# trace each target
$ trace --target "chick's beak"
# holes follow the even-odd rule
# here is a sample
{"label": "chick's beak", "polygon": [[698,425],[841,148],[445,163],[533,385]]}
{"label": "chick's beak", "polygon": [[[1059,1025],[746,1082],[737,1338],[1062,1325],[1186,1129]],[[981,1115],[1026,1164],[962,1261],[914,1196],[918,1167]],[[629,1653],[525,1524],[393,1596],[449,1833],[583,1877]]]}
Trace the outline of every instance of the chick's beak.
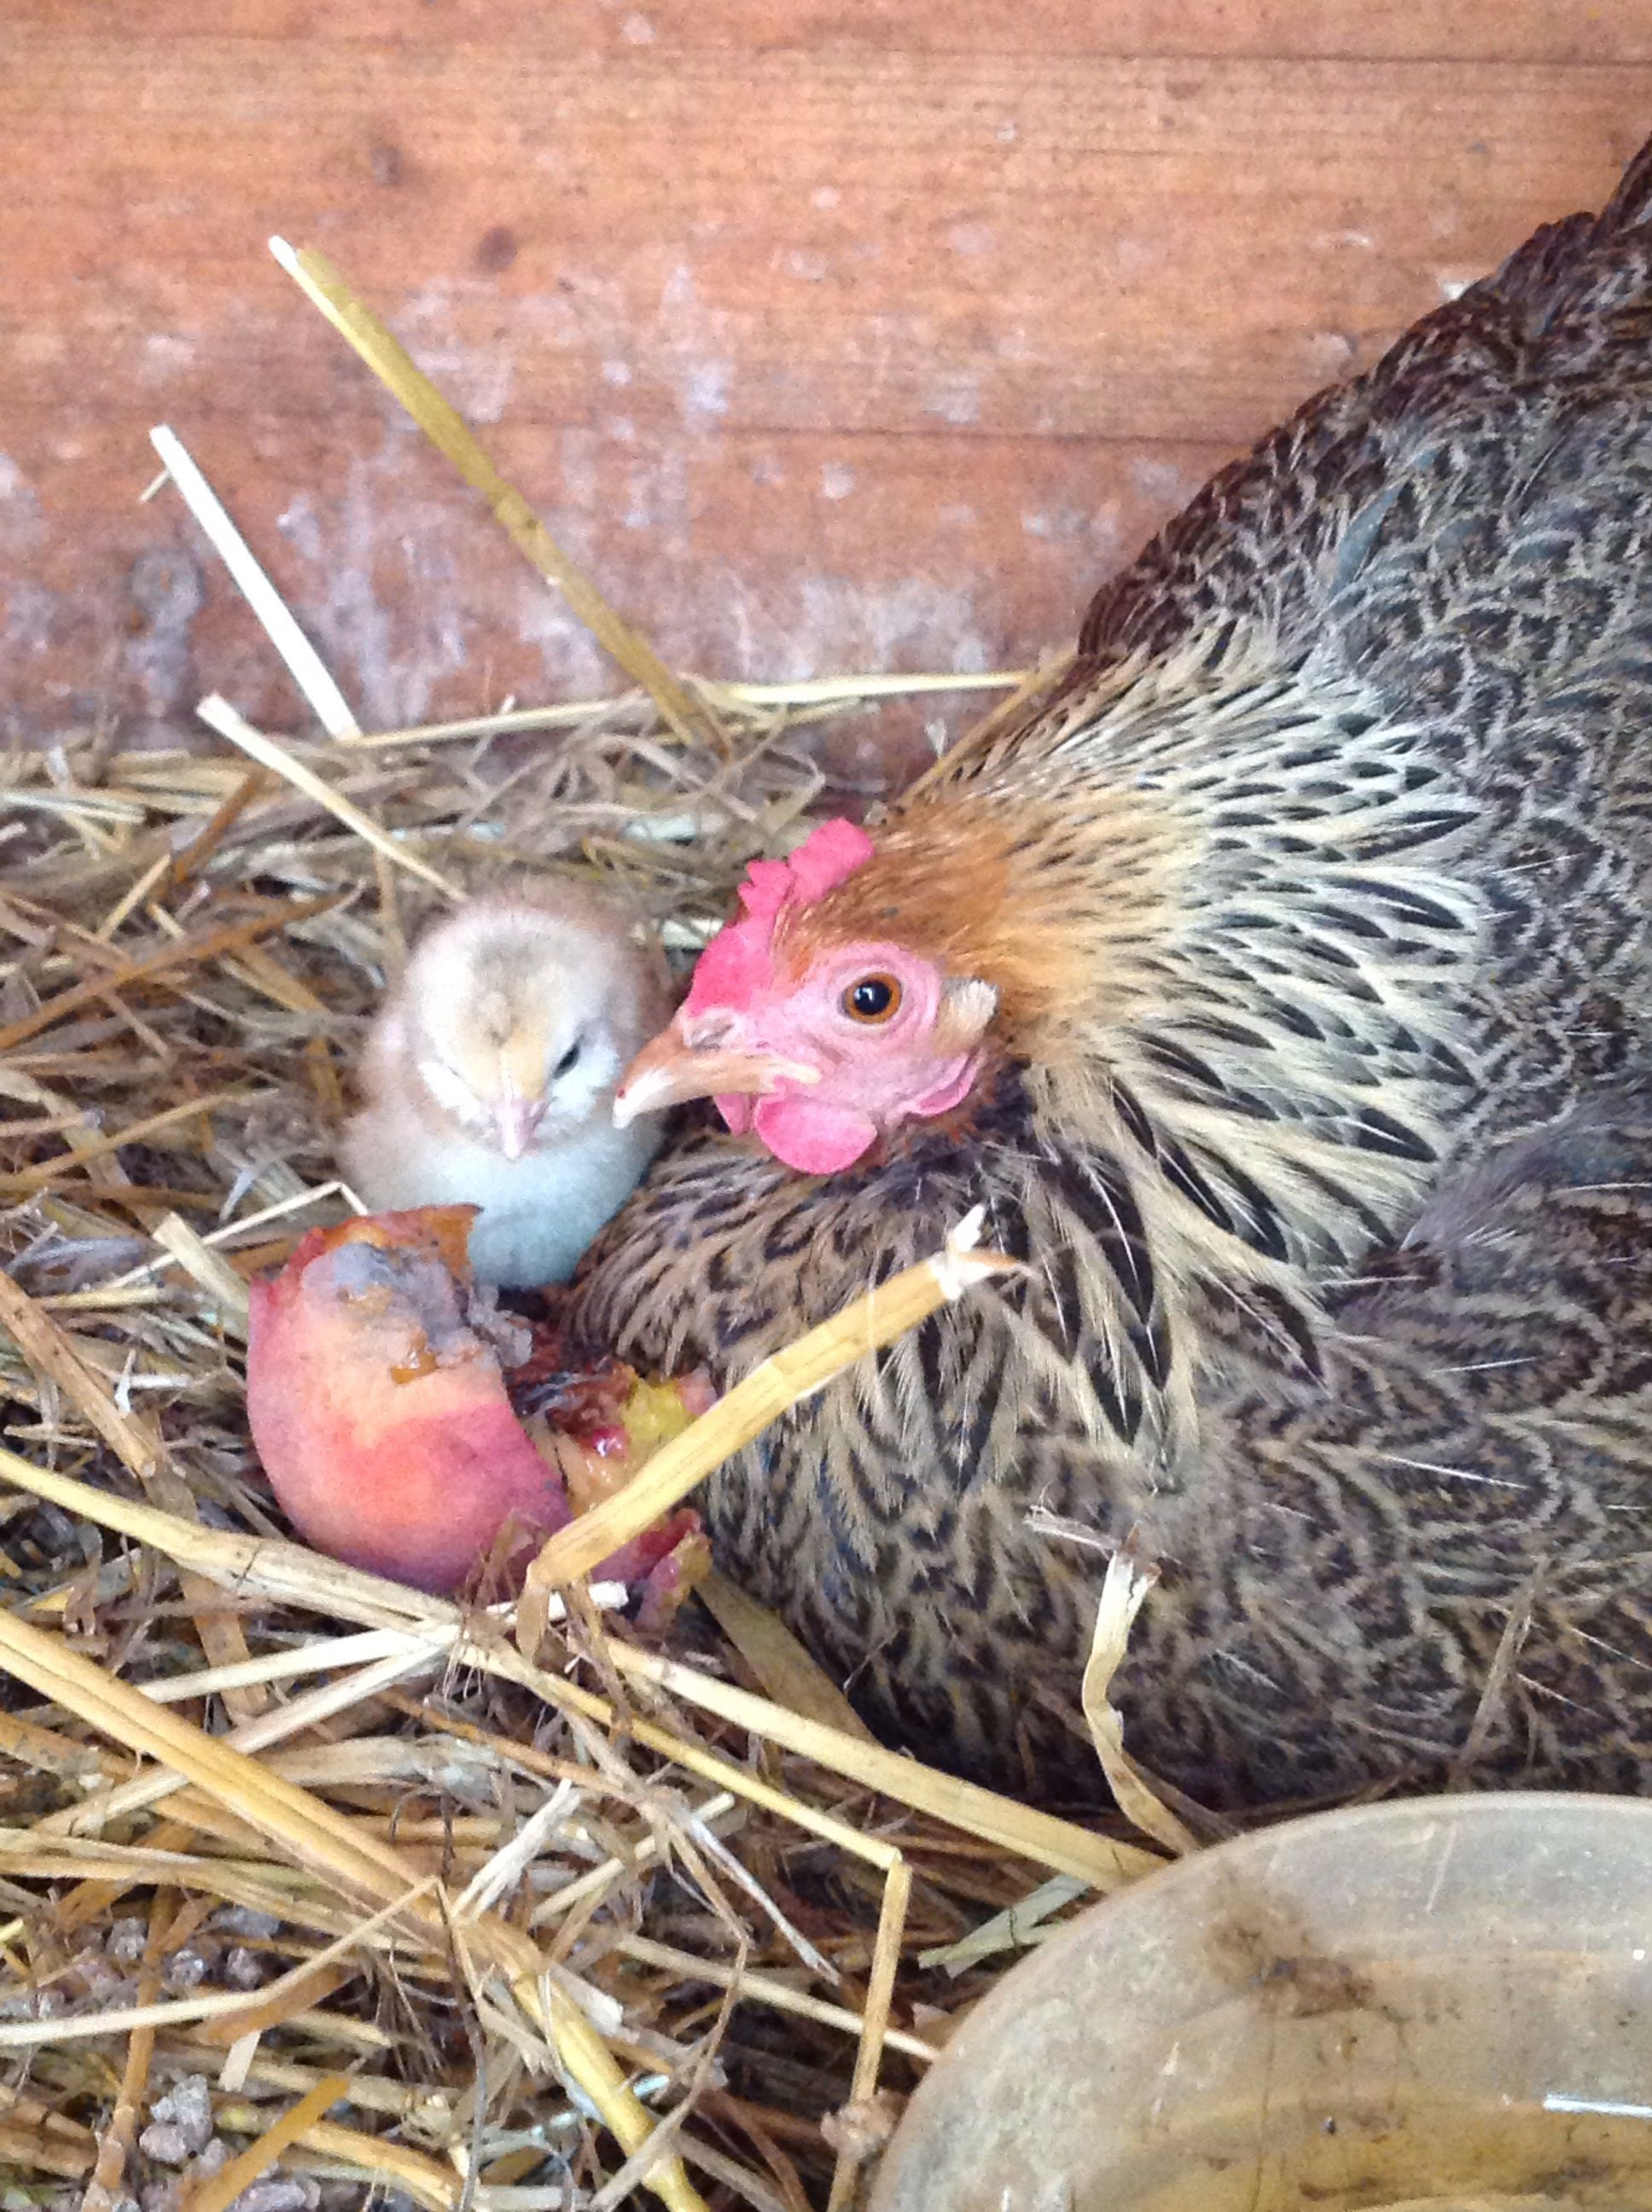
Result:
{"label": "chick's beak", "polygon": [[726,1030],[720,1030],[715,1040],[696,1044],[674,1023],[645,1046],[627,1068],[614,1095],[613,1117],[616,1126],[625,1127],[640,1115],[705,1096],[773,1093],[785,1081],[809,1086],[820,1081],[820,1070],[783,1056],[729,1041]]}
{"label": "chick's beak", "polygon": [[522,1157],[536,1132],[545,1109],[544,1098],[527,1098],[513,1091],[507,1091],[498,1099],[495,1108],[495,1131],[499,1149],[507,1161],[515,1161]]}

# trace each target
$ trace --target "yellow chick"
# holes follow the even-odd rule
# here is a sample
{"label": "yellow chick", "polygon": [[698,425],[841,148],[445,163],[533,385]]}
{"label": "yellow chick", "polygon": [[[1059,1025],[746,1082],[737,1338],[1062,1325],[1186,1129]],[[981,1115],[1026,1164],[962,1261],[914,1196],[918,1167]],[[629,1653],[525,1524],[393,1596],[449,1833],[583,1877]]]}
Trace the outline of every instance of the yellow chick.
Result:
{"label": "yellow chick", "polygon": [[361,1073],[365,1105],[346,1127],[341,1149],[344,1176],[374,1212],[459,1202],[481,1206],[469,1244],[471,1262],[481,1279],[505,1286],[533,1286],[566,1280],[582,1251],[637,1182],[659,1143],[657,1121],[619,1130],[611,1119],[613,1089],[628,1060],[669,1016],[671,1003],[661,954],[640,940],[632,918],[594,893],[559,887],[477,897],[424,933],[371,1030]]}

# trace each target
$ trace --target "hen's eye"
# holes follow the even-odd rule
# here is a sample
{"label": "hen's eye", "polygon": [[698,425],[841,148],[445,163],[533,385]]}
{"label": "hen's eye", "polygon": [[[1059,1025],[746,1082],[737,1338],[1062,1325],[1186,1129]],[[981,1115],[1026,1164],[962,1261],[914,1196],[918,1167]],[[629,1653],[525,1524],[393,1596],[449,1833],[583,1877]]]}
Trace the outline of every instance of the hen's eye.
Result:
{"label": "hen's eye", "polygon": [[577,1038],[568,1048],[552,1071],[553,1079],[558,1079],[570,1073],[577,1063],[580,1055],[581,1043]]}
{"label": "hen's eye", "polygon": [[889,1021],[898,1010],[902,998],[902,988],[895,977],[880,973],[861,977],[846,989],[841,1001],[842,1011],[852,1019],[863,1024],[876,1024]]}

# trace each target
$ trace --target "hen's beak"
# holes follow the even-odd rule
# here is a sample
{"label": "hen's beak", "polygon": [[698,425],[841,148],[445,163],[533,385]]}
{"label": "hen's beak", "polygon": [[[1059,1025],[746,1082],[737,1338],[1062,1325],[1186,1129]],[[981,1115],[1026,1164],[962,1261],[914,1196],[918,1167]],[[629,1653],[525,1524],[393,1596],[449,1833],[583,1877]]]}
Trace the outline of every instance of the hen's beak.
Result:
{"label": "hen's beak", "polygon": [[499,1148],[506,1159],[513,1162],[521,1158],[537,1130],[544,1111],[544,1097],[528,1098],[511,1091],[500,1097],[495,1109],[495,1132]]}
{"label": "hen's beak", "polygon": [[632,1060],[616,1089],[612,1106],[615,1124],[624,1127],[639,1115],[697,1097],[738,1093],[761,1095],[773,1092],[784,1080],[810,1086],[820,1081],[820,1070],[764,1051],[721,1042],[696,1046],[686,1042],[674,1024],[653,1038]]}

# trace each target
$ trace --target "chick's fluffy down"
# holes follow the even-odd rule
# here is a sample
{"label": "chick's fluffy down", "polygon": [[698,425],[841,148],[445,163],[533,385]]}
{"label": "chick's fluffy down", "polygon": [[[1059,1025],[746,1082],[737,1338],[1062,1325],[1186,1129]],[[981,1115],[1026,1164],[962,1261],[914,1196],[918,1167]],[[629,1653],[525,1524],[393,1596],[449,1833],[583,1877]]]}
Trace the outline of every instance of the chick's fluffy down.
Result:
{"label": "chick's fluffy down", "polygon": [[472,901],[427,932],[374,1025],[361,1071],[365,1104],[344,1132],[341,1166],[355,1192],[376,1212],[460,1202],[482,1208],[471,1236],[470,1261],[483,1281],[525,1287],[565,1280],[586,1246],[635,1185],[657,1146],[657,1123],[616,1129],[610,1116],[614,1087],[628,1060],[670,1013],[664,960],[629,915],[595,893],[559,887],[527,895],[494,895]]}

